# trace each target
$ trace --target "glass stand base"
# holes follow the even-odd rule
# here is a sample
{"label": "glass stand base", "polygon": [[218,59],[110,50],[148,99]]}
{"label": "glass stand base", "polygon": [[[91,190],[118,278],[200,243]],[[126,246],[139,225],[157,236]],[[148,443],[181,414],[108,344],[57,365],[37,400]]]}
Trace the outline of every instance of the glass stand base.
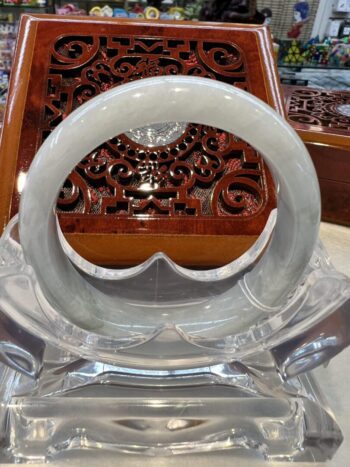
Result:
{"label": "glass stand base", "polygon": [[[231,385],[202,384],[196,387],[147,388],[112,385],[107,377],[102,385],[85,385],[60,396],[11,396],[2,405],[2,462],[27,463],[54,462],[63,460],[104,458],[107,454],[133,457],[137,455],[159,457],[225,451],[229,455],[249,458],[256,457],[271,461],[324,461],[332,457],[342,441],[342,434],[331,413],[323,401],[312,375],[308,374],[295,379],[293,387],[298,387],[299,396],[288,395],[279,388],[277,397],[261,396]],[[12,382],[17,377],[11,369]]]}
{"label": "glass stand base", "polygon": [[207,398],[179,397],[154,399],[128,398],[119,399],[111,398],[54,398],[50,399],[30,398],[14,398],[9,406],[8,444],[7,455],[15,462],[45,462],[66,459],[78,452],[82,455],[94,456],[105,455],[108,451],[123,454],[139,454],[151,456],[164,456],[232,449],[248,450],[267,460],[282,461],[298,460],[309,461],[322,461],[329,458],[340,444],[342,437],[333,419],[313,402],[296,398],[284,399],[232,398],[224,397],[219,399]]}

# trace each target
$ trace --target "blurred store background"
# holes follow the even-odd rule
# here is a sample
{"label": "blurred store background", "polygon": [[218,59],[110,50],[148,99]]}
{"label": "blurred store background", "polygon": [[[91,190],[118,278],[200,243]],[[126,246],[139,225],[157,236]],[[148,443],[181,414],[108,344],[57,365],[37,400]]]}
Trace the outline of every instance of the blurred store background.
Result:
{"label": "blurred store background", "polygon": [[76,0],[68,3],[64,0],[0,0],[0,122],[4,108],[19,20],[22,13],[41,13],[67,15],[84,15],[194,21],[201,20],[265,24],[269,27],[273,36],[281,80],[284,84],[309,85],[317,88],[334,89],[346,89],[350,84],[350,0],[310,0],[306,1],[286,0],[162,0]]}

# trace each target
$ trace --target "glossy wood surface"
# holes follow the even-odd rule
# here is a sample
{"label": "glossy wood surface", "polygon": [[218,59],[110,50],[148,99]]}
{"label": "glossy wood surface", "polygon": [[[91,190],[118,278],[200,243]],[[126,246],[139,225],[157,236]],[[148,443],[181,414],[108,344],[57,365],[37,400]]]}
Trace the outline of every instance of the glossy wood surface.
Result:
{"label": "glossy wood surface", "polygon": [[[138,146],[124,135],[119,135],[87,156],[66,181],[58,201],[58,211],[62,229],[70,243],[89,260],[97,263],[122,265],[139,263],[157,251],[164,251],[176,261],[185,265],[208,266],[224,264],[238,256],[253,243],[261,231],[275,202],[272,179],[258,154],[245,143],[219,130],[189,124],[184,134],[172,144],[152,150]],[[180,22],[164,22],[26,15],[22,18],[1,144],[0,167],[4,181],[1,191],[0,210],[2,228],[16,212],[25,175],[38,148],[47,135],[76,107],[100,92],[131,80],[164,74],[192,74],[221,80],[243,88],[267,102],[283,115],[283,107],[270,37],[266,28],[259,26]],[[152,191],[145,196],[140,188],[146,182]]]}
{"label": "glossy wood surface", "polygon": [[350,91],[338,91],[322,90],[305,87],[291,86],[283,86],[288,120],[297,131],[306,144],[314,163],[319,178],[322,201],[322,220],[350,225],[350,117],[339,112],[339,106],[350,105]]}

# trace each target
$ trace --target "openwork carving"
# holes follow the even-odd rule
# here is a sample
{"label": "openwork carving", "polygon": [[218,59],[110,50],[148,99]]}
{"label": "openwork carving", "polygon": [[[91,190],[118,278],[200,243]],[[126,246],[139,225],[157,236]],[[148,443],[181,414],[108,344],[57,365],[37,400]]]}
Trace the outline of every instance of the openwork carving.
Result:
{"label": "openwork carving", "polygon": [[[124,135],[118,135],[98,148],[81,162],[66,181],[58,201],[58,210],[67,213],[98,214],[126,216],[249,216],[256,213],[265,202],[265,182],[261,159],[253,149],[233,136],[219,130],[189,123],[182,135],[170,145],[153,148],[141,146]],[[42,141],[74,109],[96,95],[113,87],[134,80],[154,76],[174,74],[194,75],[223,81],[250,90],[244,57],[241,50],[231,43],[147,37],[88,36],[61,36],[54,44],[47,79],[47,87],[40,127]]]}
{"label": "openwork carving", "polygon": [[348,131],[350,128],[350,116],[340,110],[350,103],[350,93],[342,91],[332,91],[312,89],[303,88],[294,90],[291,94],[289,102],[288,117],[292,122],[303,124],[320,126]]}

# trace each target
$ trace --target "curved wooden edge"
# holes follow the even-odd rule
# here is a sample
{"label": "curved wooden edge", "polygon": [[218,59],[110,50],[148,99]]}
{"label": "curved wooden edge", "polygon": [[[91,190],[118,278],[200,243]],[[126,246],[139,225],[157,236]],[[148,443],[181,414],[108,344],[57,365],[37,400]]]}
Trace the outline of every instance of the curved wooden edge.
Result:
{"label": "curved wooden edge", "polygon": [[268,96],[268,103],[281,115],[286,119],[287,117],[286,108],[284,103],[282,86],[280,82],[279,72],[274,49],[272,36],[268,27],[260,26],[257,31],[260,36],[262,44],[265,44],[260,53],[260,59],[263,63],[267,64],[266,69],[268,71],[263,77]]}
{"label": "curved wooden edge", "polygon": [[[220,236],[203,236],[195,235],[191,236],[173,235],[138,235],[79,234],[65,234],[66,239],[74,250],[78,251],[80,255],[92,263],[107,266],[129,266],[142,263],[156,253],[162,251],[180,266],[209,268],[222,266],[232,261],[240,256],[254,244],[258,237],[250,235]],[[114,260],[118,256],[118,263]]]}
{"label": "curved wooden edge", "polygon": [[23,121],[23,117],[31,67],[33,56],[37,27],[35,18],[29,15],[23,15],[21,21],[15,51],[15,59],[13,63],[9,86],[9,93],[7,97],[7,103],[4,118],[3,130],[1,134],[0,147],[0,172],[3,178],[3,183],[0,195],[0,228],[2,232],[10,219],[12,192],[15,182],[15,175],[17,163],[18,150],[20,143],[20,135]]}
{"label": "curved wooden edge", "polygon": [[313,130],[308,130],[301,128],[296,124],[290,121],[289,122],[297,132],[301,138],[305,143],[309,143],[321,146],[325,146],[342,149],[346,148],[350,148],[350,135],[342,135],[331,132],[321,128],[311,129]]}

